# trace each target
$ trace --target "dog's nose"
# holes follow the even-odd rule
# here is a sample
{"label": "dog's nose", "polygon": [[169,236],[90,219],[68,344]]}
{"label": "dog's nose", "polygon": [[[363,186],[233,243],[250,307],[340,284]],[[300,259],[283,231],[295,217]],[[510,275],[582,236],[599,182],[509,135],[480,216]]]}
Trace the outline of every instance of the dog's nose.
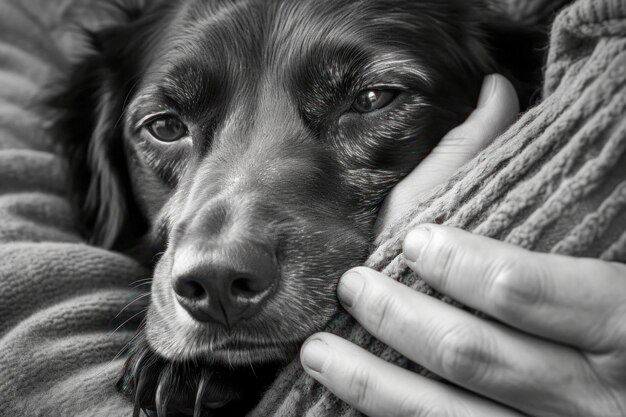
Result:
{"label": "dog's nose", "polygon": [[[236,243],[198,251],[191,248],[184,249],[188,254],[181,256],[176,255],[173,271],[184,271],[173,277],[173,287],[180,305],[188,311],[192,317],[201,322],[217,322],[229,328],[233,327],[236,323],[257,313],[263,303],[271,293],[277,280],[277,265],[274,253],[263,245],[251,243]],[[180,262],[193,264],[180,266],[175,264]],[[190,250],[193,255],[189,256]]]}

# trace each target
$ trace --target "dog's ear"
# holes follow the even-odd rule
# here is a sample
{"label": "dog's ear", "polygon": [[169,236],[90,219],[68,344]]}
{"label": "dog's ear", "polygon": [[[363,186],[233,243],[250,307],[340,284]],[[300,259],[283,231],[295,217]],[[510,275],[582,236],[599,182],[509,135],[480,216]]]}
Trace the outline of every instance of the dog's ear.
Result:
{"label": "dog's ear", "polygon": [[463,48],[456,51],[456,62],[472,62],[467,68],[477,68],[485,74],[497,72],[507,77],[515,86],[519,99],[521,110],[530,107],[538,97],[546,48],[548,44],[548,27],[545,21],[529,24],[514,21],[501,2],[490,0],[452,0],[449,4],[454,12],[462,17],[466,24],[459,27],[454,39],[461,40]]}
{"label": "dog's ear", "polygon": [[132,245],[134,240],[146,231],[145,223],[132,197],[130,180],[124,148],[122,119],[125,103],[139,77],[139,63],[152,36],[148,31],[155,26],[152,18],[146,17],[139,5],[131,8],[118,8],[117,23],[94,31],[83,30],[88,42],[89,51],[75,63],[71,64],[65,76],[58,82],[48,100],[53,113],[53,132],[68,157],[71,185],[71,193],[80,211],[80,226],[91,243],[108,248],[122,249]]}
{"label": "dog's ear", "polygon": [[478,0],[483,6],[482,21],[482,28],[486,35],[487,44],[498,66],[500,72],[512,81],[518,93],[520,104],[520,109],[524,110],[533,105],[539,98],[540,89],[549,37],[549,18],[535,22],[515,21],[510,15],[503,3],[489,0]]}
{"label": "dog's ear", "polygon": [[498,65],[502,68],[501,72],[511,80],[516,88],[520,103],[520,109],[524,110],[534,105],[540,98],[541,86],[548,42],[548,26],[535,25],[526,27],[514,22],[505,23],[505,19],[495,19],[487,23],[486,28],[489,44]]}

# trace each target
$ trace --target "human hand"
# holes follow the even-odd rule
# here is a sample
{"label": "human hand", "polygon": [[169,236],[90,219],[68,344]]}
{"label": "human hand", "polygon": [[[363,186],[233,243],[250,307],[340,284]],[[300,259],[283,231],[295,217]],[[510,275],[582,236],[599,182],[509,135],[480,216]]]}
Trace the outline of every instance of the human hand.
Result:
{"label": "human hand", "polygon": [[404,243],[404,254],[409,266],[435,289],[496,319],[484,319],[408,288],[382,274],[366,268],[357,268],[345,274],[339,284],[338,293],[344,307],[373,335],[399,352],[459,387],[428,379],[395,366],[336,336],[322,333],[312,336],[302,348],[301,357],[306,371],[338,396],[370,416],[511,416],[530,415],[534,416],[605,417],[626,415],[626,265],[595,260],[536,253],[487,238],[443,226],[429,225],[420,227],[408,234]]}
{"label": "human hand", "polygon": [[423,161],[404,179],[393,188],[382,205],[375,228],[376,235],[380,233],[383,229],[396,221],[408,210],[416,206],[418,202],[422,201],[438,186],[445,182],[459,168],[470,160],[493,141],[496,137],[510,126],[517,116],[519,109],[518,99],[514,88],[508,80],[498,73],[485,77],[476,109],[464,123],[449,132]]}

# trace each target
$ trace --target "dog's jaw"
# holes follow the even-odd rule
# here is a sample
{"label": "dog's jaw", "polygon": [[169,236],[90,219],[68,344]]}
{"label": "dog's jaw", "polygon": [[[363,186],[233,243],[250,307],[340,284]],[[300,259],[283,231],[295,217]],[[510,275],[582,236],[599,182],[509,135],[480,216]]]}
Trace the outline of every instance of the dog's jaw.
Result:
{"label": "dog's jaw", "polygon": [[284,363],[294,357],[302,340],[298,339],[285,341],[254,339],[240,331],[228,331],[219,325],[215,324],[201,324],[197,322],[181,307],[175,304],[176,318],[164,320],[160,318],[159,313],[155,312],[147,315],[145,334],[148,343],[155,352],[166,360],[185,362],[199,361],[204,363],[237,367],[253,366],[273,362]]}

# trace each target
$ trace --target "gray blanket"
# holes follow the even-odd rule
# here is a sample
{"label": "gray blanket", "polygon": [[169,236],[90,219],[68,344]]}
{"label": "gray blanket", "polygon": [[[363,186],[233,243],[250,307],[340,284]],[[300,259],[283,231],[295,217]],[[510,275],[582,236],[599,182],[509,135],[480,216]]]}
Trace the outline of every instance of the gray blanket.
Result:
{"label": "gray blanket", "polygon": [[[45,130],[46,113],[35,104],[45,80],[64,68],[63,50],[73,52],[75,46],[61,25],[81,0],[6,0],[0,4],[0,314],[0,416],[94,416],[111,417],[131,415],[131,405],[116,393],[113,386],[124,357],[115,357],[134,334],[143,307],[141,300],[124,307],[147,290],[132,285],[150,274],[125,256],[86,245],[75,231],[74,217],[64,195],[66,180],[61,159],[55,155]],[[420,290],[432,293],[418,278],[408,273],[399,254],[401,237],[410,225],[431,220],[446,223],[538,250],[626,261],[626,5],[623,0],[580,0],[559,15],[553,31],[542,104],[525,115],[491,147],[464,168],[429,201],[381,237],[380,246],[367,263]],[[355,414],[305,375],[295,362],[280,376],[254,414],[261,416],[334,416]],[[330,329],[405,367],[408,362],[372,339],[344,314],[332,321]],[[543,13],[550,8],[536,6],[541,0],[528,1]]]}
{"label": "gray blanket", "polygon": [[[114,390],[114,383],[124,360],[115,357],[134,334],[139,319],[130,318],[142,308],[135,304],[117,315],[140,292],[131,285],[136,280],[148,277],[150,273],[125,256],[85,245],[75,231],[74,216],[64,194],[67,181],[62,169],[62,161],[54,153],[45,128],[46,114],[36,103],[46,80],[64,68],[65,60],[57,45],[70,46],[59,22],[68,20],[77,2],[38,0],[4,0],[0,5],[0,401],[0,415],[14,417],[47,416],[126,416],[133,412],[131,405]],[[116,328],[129,319],[125,326]]]}

